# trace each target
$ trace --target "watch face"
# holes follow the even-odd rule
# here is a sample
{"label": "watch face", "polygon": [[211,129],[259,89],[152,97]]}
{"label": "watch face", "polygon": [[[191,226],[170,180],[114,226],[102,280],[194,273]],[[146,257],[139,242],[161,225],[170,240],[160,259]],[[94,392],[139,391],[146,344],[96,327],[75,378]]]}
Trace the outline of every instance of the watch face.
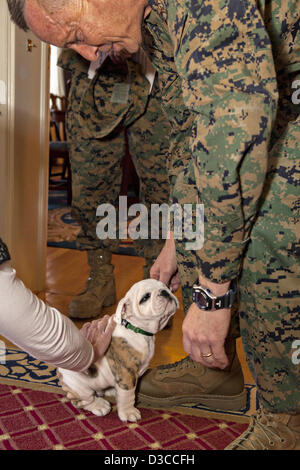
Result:
{"label": "watch face", "polygon": [[205,296],[202,292],[199,292],[198,295],[198,304],[200,308],[202,307],[206,307],[207,303],[207,300]]}

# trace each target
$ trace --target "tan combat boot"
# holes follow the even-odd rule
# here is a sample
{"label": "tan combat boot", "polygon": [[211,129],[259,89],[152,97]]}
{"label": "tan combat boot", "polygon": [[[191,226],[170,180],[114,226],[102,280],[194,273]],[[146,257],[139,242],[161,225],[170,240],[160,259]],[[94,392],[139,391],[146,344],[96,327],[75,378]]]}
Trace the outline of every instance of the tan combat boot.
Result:
{"label": "tan combat boot", "polygon": [[225,450],[300,450],[300,413],[293,415],[280,413],[276,414],[263,410],[259,410],[257,414],[252,417],[250,425],[246,431],[238,438],[229,445]]}
{"label": "tan combat boot", "polygon": [[197,404],[206,406],[214,409],[231,410],[239,410],[246,407],[246,392],[244,389],[244,380],[241,368],[235,349],[235,342],[233,339],[226,349],[230,364],[225,370],[207,368],[187,357],[176,363],[160,366],[154,369],[150,369],[141,379],[138,387],[137,404],[147,406],[156,407],[170,407],[183,404]]}
{"label": "tan combat boot", "polygon": [[89,318],[98,317],[101,313],[102,307],[107,307],[116,303],[116,297],[115,282],[113,272],[114,267],[111,263],[111,253],[107,250],[97,249],[99,250],[90,250],[87,252],[90,269],[90,274],[84,290],[73,299],[69,305],[69,314],[71,318]]}

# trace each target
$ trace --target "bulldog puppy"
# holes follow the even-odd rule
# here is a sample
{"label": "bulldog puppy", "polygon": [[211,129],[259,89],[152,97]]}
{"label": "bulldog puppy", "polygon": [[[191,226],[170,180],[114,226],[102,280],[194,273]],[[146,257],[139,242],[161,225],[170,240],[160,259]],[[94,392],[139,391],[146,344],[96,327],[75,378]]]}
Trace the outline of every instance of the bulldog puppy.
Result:
{"label": "bulldog puppy", "polygon": [[123,299],[119,303],[115,314],[111,317],[117,325],[114,330],[111,343],[104,357],[96,362],[87,373],[80,373],[58,368],[58,374],[62,388],[67,392],[67,396],[76,407],[88,410],[98,416],[104,416],[109,413],[111,406],[109,402],[103,398],[105,390],[113,388],[115,393],[118,415],[121,421],[135,422],[141,418],[140,412],[135,406],[135,391],[138,379],[146,370],[154,354],[155,333],[164,328],[171,316],[175,313],[179,306],[178,300],[162,282],[152,279],[147,279],[134,284]]}

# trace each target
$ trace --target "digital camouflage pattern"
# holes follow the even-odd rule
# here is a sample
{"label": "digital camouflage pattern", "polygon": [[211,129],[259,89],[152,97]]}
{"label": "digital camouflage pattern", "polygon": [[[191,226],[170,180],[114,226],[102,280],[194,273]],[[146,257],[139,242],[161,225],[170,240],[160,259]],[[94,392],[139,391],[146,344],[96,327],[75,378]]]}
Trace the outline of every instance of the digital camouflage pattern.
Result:
{"label": "digital camouflage pattern", "polygon": [[[76,243],[81,250],[89,250],[104,248],[114,251],[118,250],[119,240],[100,240],[96,234],[96,227],[101,218],[95,216],[98,205],[111,203],[118,209],[122,178],[121,161],[125,153],[126,145],[125,130],[127,134],[129,150],[140,180],[140,201],[150,209],[150,203],[162,204],[169,200],[169,181],[167,172],[169,124],[161,109],[158,88],[156,82],[149,97],[149,83],[140,70],[140,66],[131,60],[119,65],[113,64],[108,57],[91,81],[88,77],[89,62],[71,50],[63,50],[58,62],[59,66],[71,72],[71,83],[66,123],[71,160],[73,197],[72,206],[72,214],[82,227]],[[148,259],[155,259],[162,248],[163,240],[136,240],[134,243],[137,254]],[[130,81],[130,89],[126,88]]]}
{"label": "digital camouflage pattern", "polygon": [[[144,24],[145,39],[152,62],[159,72],[163,106],[171,121],[171,175],[174,183],[173,200],[203,203],[205,207],[205,242],[203,248],[196,252],[192,260],[186,258],[185,271],[192,269],[195,274],[186,276],[196,280],[199,273],[212,281],[220,283],[240,276],[240,323],[248,362],[257,383],[258,393],[263,406],[271,411],[294,412],[300,410],[300,366],[292,363],[293,342],[300,339],[299,186],[300,137],[299,130],[299,108],[291,103],[291,84],[300,69],[300,2],[284,0],[148,0],[153,9]],[[178,256],[184,257],[184,245],[177,244]]]}

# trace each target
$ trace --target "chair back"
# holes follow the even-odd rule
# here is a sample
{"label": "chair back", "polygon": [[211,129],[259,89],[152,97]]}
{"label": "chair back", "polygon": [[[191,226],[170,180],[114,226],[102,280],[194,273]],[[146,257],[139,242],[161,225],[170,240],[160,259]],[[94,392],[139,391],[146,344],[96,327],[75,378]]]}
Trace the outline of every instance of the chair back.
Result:
{"label": "chair back", "polygon": [[50,140],[53,141],[65,141],[67,140],[66,136],[65,121],[65,111],[57,110],[50,110]]}
{"label": "chair back", "polygon": [[63,96],[58,96],[50,93],[51,106],[50,107],[50,141],[66,141],[65,116],[68,102],[67,98]]}

